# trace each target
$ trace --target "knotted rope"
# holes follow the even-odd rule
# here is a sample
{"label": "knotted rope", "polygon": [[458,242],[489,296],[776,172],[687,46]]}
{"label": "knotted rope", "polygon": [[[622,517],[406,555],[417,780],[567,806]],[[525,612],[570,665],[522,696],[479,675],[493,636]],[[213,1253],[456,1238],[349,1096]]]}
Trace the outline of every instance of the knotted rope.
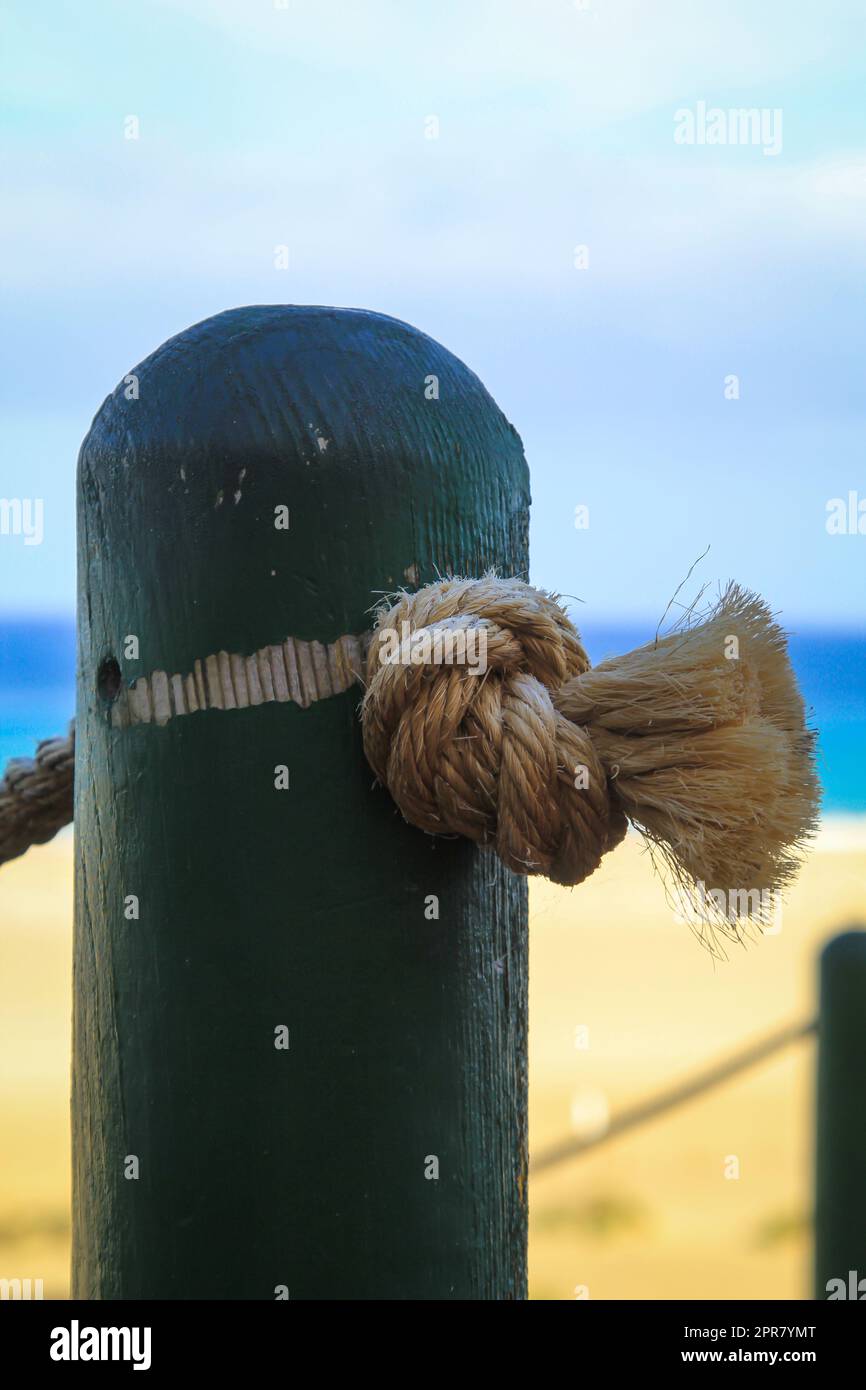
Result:
{"label": "knotted rope", "polygon": [[[761,600],[731,585],[707,620],[592,668],[577,633],[556,598],[517,580],[446,580],[400,598],[379,614],[368,655],[367,686],[362,711],[366,757],[408,821],[431,833],[459,834],[493,848],[513,872],[545,875],[561,884],[579,884],[622,839],[630,819],[662,854],[681,883],[775,892],[789,880],[798,864],[798,851],[815,826],[818,801],[813,744],[782,633]],[[486,649],[484,662],[465,660],[469,649]],[[456,650],[464,659],[450,662],[443,655]]]}
{"label": "knotted rope", "polygon": [[[630,820],[662,855],[680,885],[742,894],[724,917],[762,917],[767,904],[750,896],[777,892],[793,877],[804,842],[816,826],[819,792],[814,767],[814,732],[808,729],[782,632],[761,600],[732,584],[707,619],[592,668],[577,633],[557,599],[519,580],[490,577],[442,580],[381,609],[367,651],[367,683],[361,711],[366,758],[409,822],[432,834],[461,835],[494,849],[510,869],[521,874],[543,874],[561,884],[578,884],[623,837]],[[287,641],[244,660],[221,653],[207,660],[187,699],[179,697],[183,682],[160,671],[136,683],[144,723],[208,708],[231,709],[284,698],[303,704],[344,691],[359,674],[366,639],[342,638],[330,648]],[[47,839],[72,818],[74,733],[40,744],[35,760],[13,759],[0,786],[0,863]],[[138,707],[114,721],[124,728]],[[282,647],[291,648],[288,674]],[[299,662],[304,680],[291,678]]]}

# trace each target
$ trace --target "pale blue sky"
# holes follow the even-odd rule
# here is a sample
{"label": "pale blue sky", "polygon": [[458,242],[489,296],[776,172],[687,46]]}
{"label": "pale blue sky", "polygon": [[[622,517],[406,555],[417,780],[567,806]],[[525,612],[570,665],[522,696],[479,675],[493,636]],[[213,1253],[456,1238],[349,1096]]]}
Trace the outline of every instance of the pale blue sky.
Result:
{"label": "pale blue sky", "polygon": [[[198,0],[13,4],[2,17],[5,209],[0,234],[4,310],[0,495],[45,498],[45,541],[37,548],[0,536],[0,609],[71,609],[74,602],[74,466],[78,445],[102,399],[128,369],[174,332],[223,308],[250,302],[332,303],[373,308],[413,322],[457,353],[479,374],[523,437],[533,477],[533,579],[583,598],[595,622],[631,616],[654,621],[698,553],[712,546],[698,573],[707,581],[734,577],[763,592],[789,623],[863,623],[866,536],[828,536],[826,500],[866,489],[864,449],[866,350],[866,9],[860,0],[730,0],[592,0],[585,11],[570,0],[333,3],[329,0]],[[782,109],[783,151],[674,144],[674,112],[698,104]],[[724,400],[724,377],[740,376],[740,400]],[[574,530],[576,504],[590,506],[590,529]],[[289,270],[274,269],[274,245],[289,245]],[[574,245],[589,245],[589,270],[574,269]],[[123,139],[126,116],[139,117],[140,139]],[[439,117],[439,139],[424,139],[427,116]]]}

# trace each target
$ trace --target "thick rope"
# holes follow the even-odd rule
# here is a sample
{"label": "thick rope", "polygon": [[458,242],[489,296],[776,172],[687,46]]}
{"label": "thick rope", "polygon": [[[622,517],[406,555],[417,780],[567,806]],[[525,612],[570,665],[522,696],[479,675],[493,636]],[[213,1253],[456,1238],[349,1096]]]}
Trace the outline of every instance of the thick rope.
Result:
{"label": "thick rope", "polygon": [[[513,872],[545,875],[561,884],[579,884],[623,838],[630,820],[666,861],[681,889],[700,888],[697,916],[722,922],[771,916],[775,905],[766,901],[789,882],[817,819],[819,791],[814,768],[814,732],[808,729],[783,635],[761,600],[731,585],[707,619],[592,669],[578,635],[557,599],[516,579],[489,577],[435,583],[380,610],[367,654],[367,686],[362,707],[363,740],[369,762],[407,820],[429,833],[464,836],[495,850]],[[110,712],[111,723],[156,722],[211,706],[226,710],[283,698],[305,704],[346,689],[355,680],[367,639],[343,638],[331,648],[294,643],[288,665],[281,645],[244,660],[221,653],[203,664],[201,682],[155,674],[136,683],[136,699]],[[67,736],[40,744],[35,758],[10,761],[0,787],[0,864],[45,841],[72,818],[74,729]]]}
{"label": "thick rope", "polygon": [[[408,595],[380,616],[368,656],[368,686],[363,707],[364,746],[369,761],[409,822],[429,832],[459,834],[494,848],[511,870],[523,874],[542,873],[560,883],[576,883],[592,872],[605,852],[624,838],[627,819],[609,797],[607,776],[588,732],[556,711],[551,693],[589,669],[589,661],[576,632],[559,606],[548,596],[517,580],[447,580]],[[443,656],[462,652],[456,635],[463,629],[463,650],[485,651],[483,667],[462,661],[413,662],[426,629],[438,637]],[[393,660],[394,642],[392,634],[400,634],[403,645]]]}
{"label": "thick rope", "polygon": [[34,759],[18,758],[9,760],[0,784],[0,865],[21,855],[32,845],[45,843],[73,819],[74,723],[67,735],[39,742]]}
{"label": "thick rope", "polygon": [[[704,884],[712,917],[768,916],[768,901],[795,873],[803,843],[815,828],[818,804],[813,742],[781,632],[761,600],[731,585],[707,620],[592,669],[575,630],[556,598],[517,580],[488,577],[480,580],[446,580],[400,598],[379,614],[368,656],[368,683],[362,711],[366,757],[408,821],[431,833],[460,834],[492,848],[515,873],[544,875],[561,884],[579,884],[623,837],[630,819],[661,852],[682,888]],[[735,895],[723,907],[713,892]]]}

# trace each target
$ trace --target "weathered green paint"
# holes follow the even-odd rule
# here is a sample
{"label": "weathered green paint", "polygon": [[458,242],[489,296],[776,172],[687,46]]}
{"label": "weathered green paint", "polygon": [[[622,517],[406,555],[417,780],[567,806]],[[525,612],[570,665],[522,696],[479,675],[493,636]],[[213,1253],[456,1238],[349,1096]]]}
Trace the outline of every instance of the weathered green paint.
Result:
{"label": "weathered green paint", "polygon": [[850,1270],[856,1272],[855,1282],[866,1278],[866,929],[852,929],[832,939],[821,954],[816,1140],[816,1224],[815,1297],[826,1300],[828,1281],[841,1279],[848,1287]]}
{"label": "weathered green paint", "polygon": [[[79,659],[73,1116],[74,1296],[89,1298],[273,1298],[280,1284],[295,1298],[519,1298],[525,1296],[526,1036],[526,885],[466,842],[436,841],[405,825],[363,761],[355,690],[303,709],[285,703],[175,718],[167,726],[112,729],[96,688],[99,663],[114,655],[127,682],[156,669],[181,673],[212,652],[248,653],[290,635],[327,641],[367,628],[377,592],[448,573],[527,573],[528,476],[519,439],[476,377],[434,341],[399,321],[358,311],[266,306],[226,312],[174,338],[137,368],[138,400],[118,387],[99,412],[79,458]],[[139,661],[123,660],[123,637],[139,636]],[[291,790],[274,790],[275,765],[289,766]],[[276,506],[290,507],[290,531],[274,529]],[[125,920],[124,898],[139,896],[140,920]],[[274,1029],[290,1028],[290,1050],[275,1050]],[[425,920],[427,896],[439,895],[440,920]],[[439,1181],[424,1178],[427,1155],[439,1157]],[[139,1179],[124,1178],[125,1156],[139,1157]],[[425,398],[428,376],[439,377],[439,400]]]}

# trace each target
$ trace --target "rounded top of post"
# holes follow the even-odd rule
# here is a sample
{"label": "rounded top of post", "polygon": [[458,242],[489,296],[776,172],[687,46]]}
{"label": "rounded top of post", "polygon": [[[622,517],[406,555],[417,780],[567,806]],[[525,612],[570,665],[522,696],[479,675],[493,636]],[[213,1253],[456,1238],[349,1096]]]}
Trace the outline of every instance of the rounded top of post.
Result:
{"label": "rounded top of post", "polygon": [[[128,606],[144,607],[143,575],[183,571],[210,641],[256,647],[283,631],[328,641],[370,626],[369,608],[383,591],[421,584],[449,572],[483,573],[501,552],[498,540],[507,535],[516,554],[525,550],[529,485],[521,439],[476,375],[437,341],[405,322],[369,310],[276,304],[233,308],[193,325],[169,340],[124,376],[98,412],[78,458],[81,527],[99,512],[91,532],[103,537],[116,529],[138,588],[132,584]],[[285,514],[285,527],[274,529],[277,508]]]}
{"label": "rounded top of post", "polygon": [[866,966],[866,928],[859,924],[852,924],[829,939],[821,950],[821,958],[824,969],[844,972],[852,968],[862,971]]}
{"label": "rounded top of post", "polygon": [[306,443],[310,460],[321,457],[345,425],[357,441],[371,431],[370,444],[387,416],[391,429],[409,429],[411,420],[430,426],[432,411],[418,410],[427,401],[454,426],[454,409],[462,411],[464,428],[495,427],[521,448],[517,434],[476,375],[442,345],[409,324],[387,315],[360,309],[278,304],[246,306],[224,311],[179,332],[126,374],[98,411],[84,447],[95,444],[100,434],[119,425],[177,440],[215,438],[221,447],[272,448],[283,437],[292,450]]}

